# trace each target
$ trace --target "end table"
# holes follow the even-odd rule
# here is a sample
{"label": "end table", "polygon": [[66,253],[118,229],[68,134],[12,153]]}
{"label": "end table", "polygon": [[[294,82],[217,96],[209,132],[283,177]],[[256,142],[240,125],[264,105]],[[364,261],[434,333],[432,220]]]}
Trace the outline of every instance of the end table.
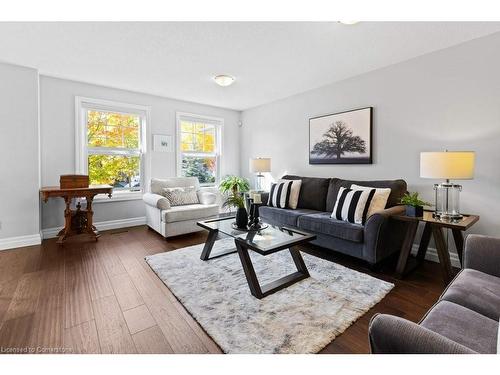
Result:
{"label": "end table", "polygon": [[[475,215],[464,215],[462,219],[456,220],[443,220],[433,217],[433,211],[424,211],[423,217],[414,217],[403,215],[395,215],[390,217],[393,219],[408,222],[407,229],[396,268],[396,277],[401,278],[415,269],[418,265],[422,263],[425,257],[431,236],[433,235],[443,275],[444,282],[448,284],[454,276],[451,264],[449,253],[443,232],[443,229],[451,229],[461,265],[462,263],[464,243],[463,236],[463,232],[468,229],[479,220],[479,216]],[[420,242],[416,258],[410,265],[410,254],[417,230],[418,226],[421,221],[425,224]]]}

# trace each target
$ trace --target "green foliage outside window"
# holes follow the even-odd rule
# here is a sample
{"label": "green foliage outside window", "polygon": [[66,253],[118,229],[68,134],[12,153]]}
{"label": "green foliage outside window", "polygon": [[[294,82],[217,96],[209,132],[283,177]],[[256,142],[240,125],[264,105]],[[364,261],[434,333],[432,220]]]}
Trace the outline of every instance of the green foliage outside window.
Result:
{"label": "green foliage outside window", "polygon": [[[131,188],[140,186],[140,156],[131,154],[130,151],[137,153],[140,143],[140,117],[135,115],[88,110],[87,115],[87,135],[89,152],[88,161],[88,171],[91,184],[107,184],[117,188]],[[123,151],[130,154],[126,155],[118,155],[110,153],[106,153],[106,149]],[[100,153],[92,153],[98,150]]]}

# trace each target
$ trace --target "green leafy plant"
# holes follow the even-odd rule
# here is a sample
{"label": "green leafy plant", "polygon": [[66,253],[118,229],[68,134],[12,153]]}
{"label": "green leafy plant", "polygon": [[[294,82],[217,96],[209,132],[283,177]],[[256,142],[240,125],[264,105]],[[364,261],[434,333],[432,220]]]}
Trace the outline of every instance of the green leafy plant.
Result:
{"label": "green leafy plant", "polygon": [[243,193],[248,191],[250,187],[249,181],[245,178],[230,175],[225,177],[219,184],[219,189],[224,195],[229,193],[233,196],[235,196],[239,193]]}
{"label": "green leafy plant", "polygon": [[228,208],[232,207],[239,208],[245,208],[245,200],[243,195],[238,193],[237,194],[228,196],[223,204],[223,208]]}
{"label": "green leafy plant", "polygon": [[432,204],[430,203],[419,199],[419,195],[417,191],[413,193],[407,192],[400,200],[401,204],[402,204],[415,207],[420,206],[429,206]]}

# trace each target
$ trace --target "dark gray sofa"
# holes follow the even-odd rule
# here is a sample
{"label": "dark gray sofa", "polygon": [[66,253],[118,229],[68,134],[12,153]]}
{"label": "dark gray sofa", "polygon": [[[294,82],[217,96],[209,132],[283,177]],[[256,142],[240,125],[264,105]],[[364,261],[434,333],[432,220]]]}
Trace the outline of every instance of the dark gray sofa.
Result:
{"label": "dark gray sofa", "polygon": [[[266,206],[262,206],[259,211],[262,220],[273,225],[293,227],[316,234],[317,238],[313,243],[319,246],[365,260],[373,265],[394,253],[400,250],[404,232],[404,223],[390,219],[391,215],[402,213],[404,210],[403,206],[398,205],[400,199],[407,189],[407,183],[403,180],[357,181],[344,180],[337,178],[317,178],[286,175],[282,179],[300,179],[302,182],[297,209],[284,209]],[[392,188],[385,210],[371,216],[364,225],[353,224],[337,220],[330,217],[333,210],[340,187],[348,188],[353,184],[381,188]],[[263,196],[263,201],[267,203],[267,196]]]}
{"label": "dark gray sofa", "polygon": [[425,353],[429,354],[478,353],[497,353],[497,342],[500,312],[500,238],[495,238],[478,235],[468,235],[465,245],[464,267],[444,292],[436,304],[432,307],[418,324],[391,315],[379,314],[372,318],[369,329],[370,344],[372,353],[395,353],[408,354]]}

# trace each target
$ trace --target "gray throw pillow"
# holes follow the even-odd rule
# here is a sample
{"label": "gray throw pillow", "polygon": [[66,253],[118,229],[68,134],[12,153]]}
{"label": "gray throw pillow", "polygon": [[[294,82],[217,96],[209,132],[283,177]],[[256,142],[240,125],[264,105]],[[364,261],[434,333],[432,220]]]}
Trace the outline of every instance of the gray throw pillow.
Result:
{"label": "gray throw pillow", "polygon": [[177,206],[195,204],[199,204],[198,196],[196,190],[194,186],[189,186],[191,187],[187,187],[181,188],[182,187],[174,188],[163,188],[163,194],[169,201],[171,207]]}

